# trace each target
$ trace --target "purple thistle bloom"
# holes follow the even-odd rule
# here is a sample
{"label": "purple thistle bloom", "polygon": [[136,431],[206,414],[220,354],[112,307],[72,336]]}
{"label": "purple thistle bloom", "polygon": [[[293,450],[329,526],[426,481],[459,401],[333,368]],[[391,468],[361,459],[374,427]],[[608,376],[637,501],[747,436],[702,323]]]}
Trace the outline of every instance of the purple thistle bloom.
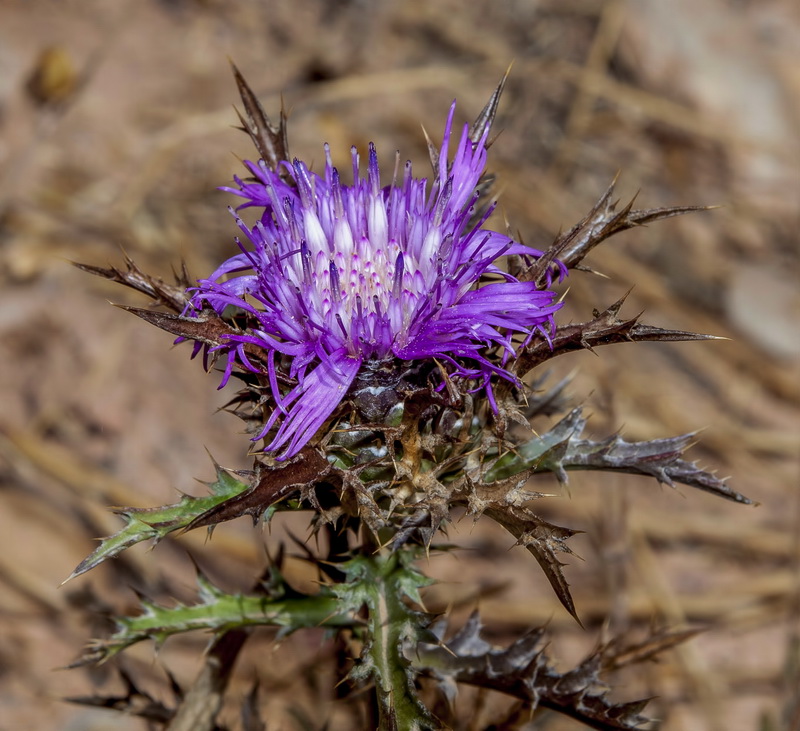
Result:
{"label": "purple thistle bloom", "polygon": [[[245,344],[263,349],[275,407],[255,441],[280,424],[265,451],[283,450],[279,460],[295,456],[334,412],[365,362],[392,359],[407,361],[437,358],[448,365],[448,376],[476,381],[495,406],[490,379],[492,375],[518,382],[504,367],[515,352],[514,333],[522,333],[527,343],[537,332],[548,339],[554,328],[553,315],[560,305],[551,291],[539,291],[534,283],[521,282],[494,265],[500,255],[538,256],[542,253],[515,242],[504,235],[481,228],[493,209],[493,205],[475,226],[468,225],[477,196],[476,187],[485,167],[487,128],[478,143],[471,142],[466,124],[451,165],[447,163],[455,102],[447,119],[436,179],[428,194],[425,179],[414,179],[409,161],[400,180],[381,188],[376,150],[370,145],[367,178],[359,176],[359,155],[352,148],[353,185],[342,184],[325,145],[326,162],[323,176],[312,173],[302,161],[282,163],[292,180],[288,181],[263,163],[246,163],[257,182],[236,181],[240,189],[224,188],[246,199],[244,206],[264,207],[262,218],[251,228],[236,219],[249,244],[236,240],[242,252],[228,260],[194,290],[190,306],[198,310],[207,305],[218,313],[232,305],[248,313],[256,325],[213,349],[229,356],[221,387],[227,382],[234,364],[261,374],[245,354]],[[278,385],[278,371],[298,382],[285,394]],[[497,281],[476,286],[487,273]],[[491,356],[487,349],[500,347],[499,355]]]}

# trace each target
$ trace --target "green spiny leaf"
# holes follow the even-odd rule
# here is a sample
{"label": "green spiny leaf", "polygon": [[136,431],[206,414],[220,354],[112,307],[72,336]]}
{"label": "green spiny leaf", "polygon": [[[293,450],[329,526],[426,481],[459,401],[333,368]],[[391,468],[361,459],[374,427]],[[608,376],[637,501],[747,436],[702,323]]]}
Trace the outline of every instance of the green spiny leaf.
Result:
{"label": "green spiny leaf", "polygon": [[126,549],[136,544],[150,539],[157,542],[173,531],[187,527],[197,518],[218,505],[245,492],[250,487],[217,465],[217,480],[209,485],[211,494],[203,497],[195,497],[183,495],[179,502],[171,505],[148,509],[126,508],[117,511],[124,519],[126,524],[119,532],[102,540],[97,549],[79,564],[67,581],[90,570],[106,560],[116,556]]}
{"label": "green spiny leaf", "polygon": [[581,433],[586,423],[581,417],[581,411],[578,407],[547,432],[515,447],[513,451],[508,452],[496,460],[484,476],[484,482],[489,483],[494,482],[533,468],[536,471],[552,471],[548,468],[538,469],[546,464],[552,465],[552,460],[546,458],[558,452],[562,452],[572,436]]}
{"label": "green spiny leaf", "polygon": [[118,630],[108,639],[93,642],[85,654],[74,665],[79,665],[105,661],[133,644],[149,639],[160,645],[171,635],[197,630],[208,630],[215,632],[257,625],[279,627],[287,633],[297,629],[322,626],[333,627],[351,626],[358,623],[355,613],[326,587],[316,595],[301,595],[288,592],[286,596],[246,595],[226,593],[213,585],[201,574],[197,574],[200,587],[198,604],[165,607],[140,598],[142,613],[134,617],[122,617],[117,620]]}

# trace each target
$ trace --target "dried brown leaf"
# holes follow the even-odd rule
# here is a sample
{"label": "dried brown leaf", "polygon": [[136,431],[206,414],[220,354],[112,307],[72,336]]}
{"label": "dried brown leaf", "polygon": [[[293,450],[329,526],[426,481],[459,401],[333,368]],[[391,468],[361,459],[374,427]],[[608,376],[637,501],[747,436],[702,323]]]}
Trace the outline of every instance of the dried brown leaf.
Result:
{"label": "dried brown leaf", "polygon": [[[412,662],[416,667],[434,676],[450,699],[454,698],[458,682],[498,691],[528,702],[531,712],[540,706],[568,716],[598,731],[632,731],[648,720],[640,714],[648,700],[639,700],[628,703],[615,703],[607,698],[606,687],[601,678],[602,667],[597,655],[593,655],[568,673],[557,672],[546,655],[542,640],[545,635],[543,628],[536,628],[505,648],[494,647],[481,637],[481,622],[476,612],[451,640],[434,644],[419,643]],[[443,626],[437,634],[444,635]]]}
{"label": "dried brown leaf", "polygon": [[600,650],[603,671],[609,671],[651,660],[666,651],[691,639],[699,634],[703,630],[695,629],[675,631],[666,631],[651,636],[642,642],[617,648],[618,643],[613,643]]}
{"label": "dried brown leaf", "polygon": [[239,92],[244,106],[245,116],[237,111],[243,130],[248,134],[256,147],[260,156],[271,170],[275,171],[282,177],[290,178],[286,172],[281,170],[280,162],[290,160],[289,153],[285,109],[281,108],[279,124],[277,126],[271,122],[258,99],[235,65],[231,63],[232,68]]}
{"label": "dried brown leaf", "polygon": [[173,335],[213,346],[223,344],[225,336],[236,334],[238,332],[220,318],[207,312],[196,318],[181,316],[149,309],[122,305],[116,306],[139,317],[149,323]]}
{"label": "dried brown leaf", "polygon": [[265,511],[278,502],[298,494],[305,488],[316,484],[332,470],[326,459],[314,448],[307,446],[293,458],[280,466],[271,466],[258,462],[256,468],[252,487],[243,493],[218,505],[195,518],[184,530],[188,531],[199,527],[212,526],[249,514],[255,523]]}
{"label": "dried brown leaf", "polygon": [[83,271],[124,285],[151,297],[156,305],[162,305],[178,313],[183,312],[189,299],[185,289],[190,285],[189,276],[183,263],[180,274],[175,274],[176,284],[172,285],[166,283],[161,279],[144,273],[127,255],[125,261],[125,270],[114,267],[107,268],[74,262],[74,266]]}
{"label": "dried brown leaf", "polygon": [[559,355],[585,349],[591,350],[598,346],[627,342],[644,342],[649,341],[668,342],[718,340],[716,336],[639,324],[638,316],[625,320],[619,319],[618,314],[621,307],[628,296],[629,292],[601,313],[595,313],[594,319],[588,322],[559,326],[550,343],[543,340],[538,340],[530,344],[520,356],[511,365],[519,377],[523,376],[538,365]]}
{"label": "dried brown leaf", "polygon": [[605,192],[586,216],[565,233],[559,234],[553,243],[545,252],[522,276],[523,281],[533,281],[543,287],[546,283],[546,274],[555,261],[560,261],[569,269],[576,268],[589,252],[603,241],[616,234],[631,228],[687,213],[709,210],[707,206],[681,206],[664,208],[633,210],[634,198],[622,209],[617,211],[618,201],[611,200],[617,181],[616,176]]}
{"label": "dried brown leaf", "polygon": [[566,540],[580,532],[575,530],[549,523],[525,508],[503,507],[487,507],[484,513],[511,533],[517,540],[518,544],[524,546],[536,559],[560,601],[574,619],[581,624],[565,577],[562,570],[563,563],[556,558],[556,552],[572,554],[571,549],[566,544]]}

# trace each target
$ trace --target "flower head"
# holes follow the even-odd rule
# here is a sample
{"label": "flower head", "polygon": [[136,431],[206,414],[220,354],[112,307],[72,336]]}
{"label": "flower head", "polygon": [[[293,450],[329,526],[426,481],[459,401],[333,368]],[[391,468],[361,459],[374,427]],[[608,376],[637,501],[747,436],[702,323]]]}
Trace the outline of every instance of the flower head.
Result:
{"label": "flower head", "polygon": [[[542,253],[482,227],[493,207],[475,224],[470,222],[478,196],[476,188],[485,166],[488,129],[473,143],[465,125],[452,162],[447,161],[455,104],[446,123],[437,176],[428,192],[426,179],[413,178],[410,161],[398,179],[397,167],[391,185],[381,187],[376,149],[370,144],[366,178],[360,175],[359,154],[352,148],[353,185],[343,184],[325,145],[326,164],[322,176],[311,172],[302,161],[287,162],[276,172],[263,163],[246,163],[256,182],[236,181],[239,188],[225,188],[265,211],[252,229],[236,216],[245,241],[236,240],[242,252],[226,261],[193,291],[191,306],[198,310],[207,305],[218,313],[232,305],[248,313],[254,325],[215,348],[229,356],[223,386],[234,364],[261,373],[247,358],[246,347],[262,349],[275,406],[257,439],[279,425],[266,451],[282,450],[283,460],[297,453],[333,413],[365,363],[390,359],[409,361],[437,358],[446,365],[449,377],[472,380],[486,390],[492,403],[491,376],[517,381],[505,367],[515,352],[514,333],[521,333],[525,342],[538,333],[547,339],[553,328],[553,314],[560,306],[553,292],[539,290],[534,283],[520,281],[495,266],[499,256],[513,254],[534,258]],[[285,394],[280,390],[278,370],[297,383]]]}

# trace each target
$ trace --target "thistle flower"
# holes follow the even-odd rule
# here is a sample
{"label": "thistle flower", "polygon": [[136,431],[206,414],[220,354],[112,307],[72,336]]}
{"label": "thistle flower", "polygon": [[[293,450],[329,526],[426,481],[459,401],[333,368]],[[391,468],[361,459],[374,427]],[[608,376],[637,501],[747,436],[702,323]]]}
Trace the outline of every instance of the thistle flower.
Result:
{"label": "thistle flower", "polygon": [[[343,184],[326,145],[323,175],[312,173],[303,161],[284,162],[274,171],[263,161],[245,163],[255,182],[235,180],[239,188],[223,188],[246,199],[241,208],[256,206],[265,209],[259,221],[250,228],[234,213],[245,240],[236,239],[241,250],[193,289],[190,307],[198,311],[207,305],[220,315],[229,305],[247,313],[251,326],[211,349],[228,356],[221,387],[228,381],[234,364],[259,374],[264,371],[250,361],[246,352],[261,351],[275,406],[255,441],[279,426],[266,451],[284,450],[278,459],[291,458],[309,441],[339,405],[362,367],[374,361],[438,359],[450,379],[465,379],[472,390],[485,389],[492,407],[496,409],[491,382],[493,376],[517,382],[506,366],[518,350],[538,334],[548,340],[554,328],[553,315],[560,306],[554,294],[502,271],[495,262],[503,255],[538,256],[542,253],[482,227],[495,206],[490,206],[476,224],[472,223],[478,183],[486,165],[488,126],[474,143],[465,124],[452,163],[447,158],[456,103],[449,112],[435,178],[428,193],[426,179],[413,178],[410,161],[399,180],[397,163],[391,185],[381,187],[376,148],[370,143],[366,178],[360,176],[358,152],[352,147],[353,184]],[[290,378],[297,384],[282,394],[279,375]],[[562,277],[567,270],[556,266],[554,272]]]}

